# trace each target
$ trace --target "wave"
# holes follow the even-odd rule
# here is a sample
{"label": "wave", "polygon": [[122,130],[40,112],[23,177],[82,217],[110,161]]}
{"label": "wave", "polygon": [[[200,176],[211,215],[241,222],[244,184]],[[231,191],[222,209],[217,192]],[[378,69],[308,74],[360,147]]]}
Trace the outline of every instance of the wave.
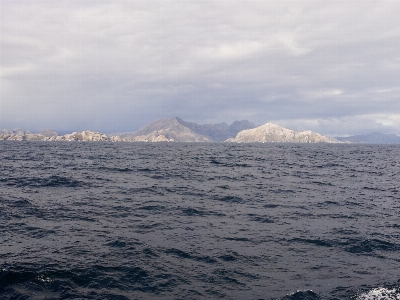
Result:
{"label": "wave", "polygon": [[395,288],[391,289],[380,287],[371,290],[358,296],[356,299],[359,300],[399,300],[400,298],[400,292],[399,290]]}
{"label": "wave", "polygon": [[20,178],[11,177],[7,179],[1,179],[1,181],[7,183],[5,184],[9,186],[24,187],[70,187],[74,188],[78,187],[87,186],[88,184],[78,180],[61,176],[55,175],[45,177],[18,177]]}
{"label": "wave", "polygon": [[256,221],[262,223],[274,223],[275,221],[269,216],[265,216],[253,214],[249,214],[250,218],[252,221]]}
{"label": "wave", "polygon": [[60,270],[49,267],[44,267],[40,270],[36,269],[32,270],[20,268],[0,270],[0,299],[130,299],[133,295],[143,299],[148,298],[150,294],[157,295],[162,292],[169,292],[173,286],[178,285],[179,279],[170,274],[161,274],[153,275],[141,267],[133,266],[112,267],[96,265],[89,268]]}
{"label": "wave", "polygon": [[[160,299],[167,298],[174,289],[180,286],[191,286],[191,279],[161,271],[156,273],[139,266],[121,266],[93,265],[87,268],[58,269],[54,264],[37,268],[12,267],[0,269],[0,299],[121,299]],[[179,299],[189,298],[191,299],[216,298],[240,299],[232,295],[230,289],[220,289],[224,286],[246,289],[246,278],[253,280],[259,280],[260,276],[240,269],[223,267],[217,260],[212,257],[190,253],[174,248],[169,248],[162,251],[168,255],[174,256],[178,259],[192,260],[217,266],[209,273],[200,272],[196,275],[204,282],[213,284],[216,289],[211,288],[205,291],[198,289],[194,286],[189,290],[183,288],[183,294],[172,293]],[[400,290],[398,285],[384,286],[360,290],[355,287],[338,287],[332,291],[318,292],[311,290],[299,290],[279,298],[269,298],[267,289],[262,299],[289,300],[313,300],[334,299],[369,300],[400,300]],[[228,254],[217,258],[235,264],[236,257]],[[146,248],[149,256],[158,255]]]}
{"label": "wave", "polygon": [[102,166],[103,167],[99,167],[98,170],[101,170],[115,172],[132,172],[133,170],[129,168],[125,167],[125,168],[112,167],[108,167]]}
{"label": "wave", "polygon": [[366,239],[364,240],[356,240],[354,241],[350,240],[351,244],[345,250],[352,253],[371,253],[377,251],[396,251],[400,250],[400,245],[386,241],[381,240],[377,239]]}
{"label": "wave", "polygon": [[274,299],[277,300],[313,300],[334,299],[341,299],[364,300],[400,300],[400,292],[399,288],[394,287],[390,288],[379,287],[377,288],[372,288],[371,290],[362,292],[352,292],[351,290],[345,289],[345,294],[340,295],[339,298],[336,296],[333,298],[330,297],[333,295],[327,296],[322,296],[318,294],[311,290],[299,291],[289,294],[282,298]]}
{"label": "wave", "polygon": [[225,216],[225,214],[217,212],[204,210],[192,208],[193,207],[187,207],[189,208],[182,209],[182,214],[188,216]]}
{"label": "wave", "polygon": [[344,251],[356,254],[376,254],[376,252],[392,252],[400,250],[400,245],[390,242],[378,239],[373,239],[351,238],[343,240],[333,240],[317,238],[318,239],[306,238],[294,238],[289,241],[317,245],[315,246],[332,247],[341,247]]}
{"label": "wave", "polygon": [[217,261],[213,258],[209,256],[197,255],[192,254],[175,248],[169,248],[171,249],[166,249],[164,252],[167,254],[173,255],[183,259],[191,259],[208,263],[216,263]]}
{"label": "wave", "polygon": [[320,296],[315,293],[311,290],[307,290],[305,291],[298,291],[288,295],[282,298],[276,299],[279,300],[319,300],[321,299]]}
{"label": "wave", "polygon": [[243,203],[245,202],[242,198],[234,196],[229,195],[227,196],[222,196],[224,197],[216,196],[212,199],[219,201],[231,203]]}

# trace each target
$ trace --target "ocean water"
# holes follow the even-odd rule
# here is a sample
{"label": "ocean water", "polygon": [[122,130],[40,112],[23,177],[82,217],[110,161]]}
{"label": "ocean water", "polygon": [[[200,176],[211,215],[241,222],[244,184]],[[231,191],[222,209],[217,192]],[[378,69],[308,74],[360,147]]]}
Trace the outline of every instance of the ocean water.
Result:
{"label": "ocean water", "polygon": [[383,299],[400,299],[400,147],[379,145],[289,144],[223,144],[28,142],[0,142],[0,299],[351,299],[360,300]]}

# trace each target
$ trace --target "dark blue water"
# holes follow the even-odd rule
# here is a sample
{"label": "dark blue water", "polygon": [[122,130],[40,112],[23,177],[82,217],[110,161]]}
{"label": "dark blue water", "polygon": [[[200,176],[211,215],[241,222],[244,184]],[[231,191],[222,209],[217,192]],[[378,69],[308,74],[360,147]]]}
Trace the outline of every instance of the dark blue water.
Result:
{"label": "dark blue water", "polygon": [[400,299],[400,148],[396,146],[361,145],[229,144],[187,144],[0,142],[0,299],[296,299]]}

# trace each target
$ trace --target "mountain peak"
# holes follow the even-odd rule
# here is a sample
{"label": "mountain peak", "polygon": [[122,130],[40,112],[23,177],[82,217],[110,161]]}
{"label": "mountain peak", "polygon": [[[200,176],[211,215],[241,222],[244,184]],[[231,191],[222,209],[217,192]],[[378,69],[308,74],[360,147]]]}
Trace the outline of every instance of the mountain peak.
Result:
{"label": "mountain peak", "polygon": [[201,134],[194,132],[189,128],[182,124],[183,120],[177,117],[173,117],[175,118],[169,119],[161,118],[150,123],[146,125],[137,131],[129,140],[133,141],[156,142],[160,141],[175,142],[212,142],[209,138]]}

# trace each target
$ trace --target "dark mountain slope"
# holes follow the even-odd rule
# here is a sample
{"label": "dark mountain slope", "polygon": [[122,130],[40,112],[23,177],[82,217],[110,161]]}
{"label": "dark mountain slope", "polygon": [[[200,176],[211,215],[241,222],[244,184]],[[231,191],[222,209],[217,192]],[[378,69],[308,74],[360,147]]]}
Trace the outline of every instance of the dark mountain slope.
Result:
{"label": "dark mountain slope", "polygon": [[212,124],[208,124],[200,125],[196,123],[188,122],[176,117],[175,119],[181,124],[186,127],[190,129],[194,132],[208,137],[216,142],[220,142],[224,141],[229,138],[235,137],[240,131],[247,129],[251,129],[256,127],[254,124],[246,120],[238,121],[234,121],[229,127],[226,123]]}

